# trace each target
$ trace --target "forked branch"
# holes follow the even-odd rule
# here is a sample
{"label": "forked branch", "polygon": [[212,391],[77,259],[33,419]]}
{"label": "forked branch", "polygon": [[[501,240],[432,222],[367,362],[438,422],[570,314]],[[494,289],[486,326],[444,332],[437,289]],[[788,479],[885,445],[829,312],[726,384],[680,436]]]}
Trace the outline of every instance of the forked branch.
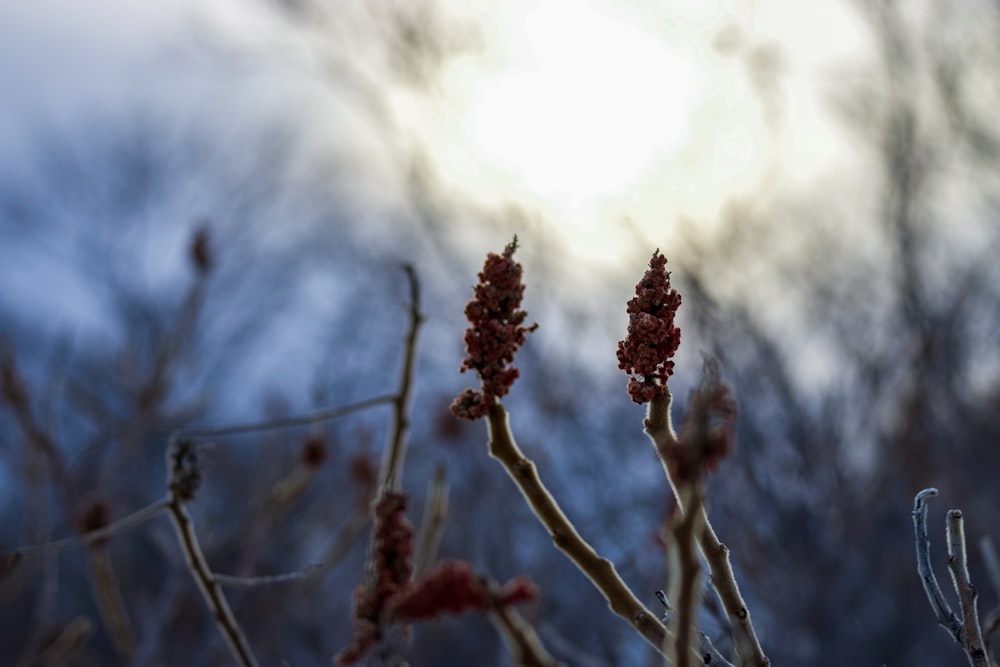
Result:
{"label": "forked branch", "polygon": [[962,617],[958,616],[952,609],[945,598],[931,565],[930,556],[930,542],[927,529],[927,506],[925,499],[938,494],[937,488],[927,488],[916,494],[912,515],[914,523],[918,571],[938,624],[945,628],[963,649],[973,667],[988,667],[989,661],[982,639],[977,610],[977,593],[971,584],[967,564],[963,519],[961,510],[950,510],[947,516],[946,529],[949,557],[948,561],[953,583],[961,605]]}

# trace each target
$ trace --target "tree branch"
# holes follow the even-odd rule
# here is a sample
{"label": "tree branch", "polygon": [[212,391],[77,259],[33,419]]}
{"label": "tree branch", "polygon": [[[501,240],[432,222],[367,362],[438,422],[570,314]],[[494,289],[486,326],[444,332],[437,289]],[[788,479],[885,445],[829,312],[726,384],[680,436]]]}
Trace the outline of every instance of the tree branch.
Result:
{"label": "tree branch", "polygon": [[556,547],[568,557],[605,597],[611,609],[630,624],[662,655],[668,635],[667,628],[636,597],[620,577],[609,560],[598,555],[591,545],[583,539],[540,479],[535,464],[524,456],[511,434],[506,411],[500,402],[496,402],[490,406],[488,415],[490,455],[502,464],[539,520],[548,530]]}
{"label": "tree branch", "polygon": [[974,667],[985,667],[988,663],[979,622],[977,606],[978,593],[972,585],[967,565],[967,556],[963,516],[961,510],[953,509],[948,512],[946,520],[949,563],[953,583],[959,598],[963,616],[964,631],[963,636],[963,646]]}
{"label": "tree branch", "polygon": [[[700,549],[710,569],[712,585],[736,632],[736,645],[740,664],[750,664],[759,667],[769,667],[770,661],[766,656],[754,630],[750,613],[742,596],[731,565],[728,547],[720,541],[709,520],[703,504],[697,507],[702,528],[698,535]],[[671,423],[670,411],[672,400],[672,394],[668,391],[653,398],[649,403],[644,425],[661,461],[680,511],[684,512],[683,501],[678,492],[671,469],[671,450],[680,445]]]}
{"label": "tree branch", "polygon": [[416,353],[418,330],[425,318],[420,311],[420,285],[413,267],[407,263],[403,268],[406,273],[410,289],[410,325],[405,344],[405,349],[398,390],[393,400],[393,427],[383,461],[381,475],[382,486],[387,491],[395,490],[398,486],[406,450],[406,436],[409,426],[409,406],[416,360]]}

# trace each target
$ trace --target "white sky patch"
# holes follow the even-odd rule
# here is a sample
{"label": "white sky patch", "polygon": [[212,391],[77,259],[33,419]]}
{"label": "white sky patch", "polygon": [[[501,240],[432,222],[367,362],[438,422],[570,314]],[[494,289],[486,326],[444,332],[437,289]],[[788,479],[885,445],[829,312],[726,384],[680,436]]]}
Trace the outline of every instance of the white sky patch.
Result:
{"label": "white sky patch", "polygon": [[[843,135],[827,110],[834,66],[859,57],[865,46],[861,22],[839,3],[808,3],[808,8],[788,0],[749,5],[735,2],[619,2],[551,0],[495,4],[488,15],[465,7],[464,16],[476,22],[484,37],[484,51],[461,55],[447,64],[433,96],[398,93],[393,104],[404,130],[421,139],[432,166],[450,193],[496,208],[512,203],[541,216],[566,238],[566,247],[579,257],[613,267],[632,247],[622,222],[626,219],[656,244],[666,243],[681,216],[711,225],[729,199],[754,196],[769,185],[791,186],[808,183],[845,155]],[[781,118],[776,128],[749,68],[754,59],[772,67],[763,76]],[[714,39],[729,28],[728,50],[718,48]]]}

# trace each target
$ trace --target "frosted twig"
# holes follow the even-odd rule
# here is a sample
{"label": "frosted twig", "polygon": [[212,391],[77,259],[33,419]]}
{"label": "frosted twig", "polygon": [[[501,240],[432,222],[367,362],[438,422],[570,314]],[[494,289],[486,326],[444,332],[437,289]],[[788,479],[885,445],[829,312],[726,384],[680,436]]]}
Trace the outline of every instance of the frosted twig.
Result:
{"label": "frosted twig", "polygon": [[930,557],[930,543],[927,527],[927,505],[924,499],[938,494],[938,490],[934,487],[923,490],[916,495],[912,515],[914,523],[918,572],[938,624],[945,628],[955,639],[961,643],[962,621],[953,611],[944,596],[932,567]]}
{"label": "frosted twig", "polygon": [[973,667],[986,667],[989,663],[983,644],[976,606],[977,593],[971,585],[967,565],[963,520],[961,510],[949,510],[946,522],[946,532],[950,569],[954,586],[960,601],[962,612],[961,618],[953,611],[945,598],[932,568],[930,558],[930,544],[927,528],[927,506],[925,499],[938,494],[937,488],[929,488],[921,491],[916,495],[912,514],[914,523],[918,571],[938,624],[945,628],[963,649]]}
{"label": "frosted twig", "polygon": [[613,611],[633,626],[637,632],[662,655],[668,634],[666,627],[643,605],[620,577],[611,561],[598,555],[594,548],[582,538],[543,483],[533,462],[525,457],[517,445],[510,431],[507,414],[502,404],[498,401],[490,406],[488,414],[490,455],[502,464],[539,520],[549,532],[556,547],[568,557],[604,596]]}
{"label": "frosted twig", "polygon": [[970,659],[971,664],[977,667],[986,667],[988,661],[982,637],[977,608],[978,593],[972,585],[967,565],[967,556],[963,516],[961,510],[954,509],[949,511],[946,518],[949,565],[954,586],[958,595],[963,616],[964,631],[962,641],[963,646]]}
{"label": "frosted twig", "polygon": [[[702,504],[698,509],[702,528],[698,535],[700,549],[710,569],[712,585],[735,630],[737,651],[740,665],[749,664],[758,667],[768,667],[770,663],[754,630],[750,613],[742,596],[731,565],[728,548],[718,537],[708,518],[705,508]],[[684,512],[683,500],[678,493],[671,468],[671,449],[680,446],[672,426],[670,412],[672,397],[669,390],[656,396],[649,402],[647,416],[644,423],[646,431],[652,441],[668,479],[678,505],[678,511]]]}

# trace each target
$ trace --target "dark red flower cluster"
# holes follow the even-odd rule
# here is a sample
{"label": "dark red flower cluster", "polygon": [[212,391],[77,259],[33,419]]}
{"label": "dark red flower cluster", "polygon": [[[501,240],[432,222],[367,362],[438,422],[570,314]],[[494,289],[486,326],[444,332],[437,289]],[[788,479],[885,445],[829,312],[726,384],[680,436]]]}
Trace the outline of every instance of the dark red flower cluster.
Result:
{"label": "dark red flower cluster", "polygon": [[488,611],[492,605],[500,607],[533,600],[538,596],[537,587],[525,577],[517,577],[497,589],[491,589],[488,581],[477,575],[470,564],[464,561],[442,561],[410,588],[396,597],[392,603],[392,616],[399,621],[418,621],[432,619],[445,613],[460,614],[470,611]]}
{"label": "dark red flower cluster", "polygon": [[460,614],[469,611],[482,611],[536,599],[538,590],[527,578],[518,577],[499,588],[475,573],[471,565],[462,561],[443,561],[415,583],[411,581],[413,571],[412,560],[413,530],[405,515],[407,502],[405,494],[393,492],[386,494],[375,506],[374,544],[368,584],[355,590],[354,635],[351,645],[334,657],[337,663],[343,665],[356,664],[375,646],[387,637],[387,632],[392,625],[405,631],[407,623],[431,619],[446,613]]}
{"label": "dark red flower cluster", "polygon": [[466,305],[465,313],[470,325],[464,336],[467,356],[459,371],[474,370],[481,379],[481,390],[466,389],[451,405],[452,412],[458,417],[474,420],[484,416],[495,401],[507,394],[514,381],[519,375],[518,369],[511,366],[516,351],[525,342],[526,334],[537,328],[537,324],[527,327],[523,326],[527,313],[519,308],[523,295],[522,266],[511,258],[517,247],[516,237],[501,255],[489,253],[483,269],[478,275],[479,282],[474,289],[475,298]]}
{"label": "dark red flower cluster", "polygon": [[412,569],[413,528],[405,516],[407,501],[405,494],[395,492],[385,493],[375,507],[373,548],[371,580],[368,585],[359,587],[355,592],[354,637],[350,646],[334,658],[338,663],[344,665],[354,664],[382,639],[385,618],[390,598],[409,587]]}
{"label": "dark red flower cluster", "polygon": [[732,395],[730,387],[720,380],[717,362],[712,358],[705,361],[705,367],[700,385],[691,392],[679,436],[680,445],[672,450],[671,471],[678,481],[695,481],[713,470],[731,453],[735,436],[735,421],[738,414],[738,403]]}
{"label": "dark red flower cluster", "polygon": [[619,342],[617,353],[620,368],[630,375],[628,391],[634,402],[640,404],[647,402],[666,391],[666,383],[674,368],[673,357],[679,347],[681,332],[674,322],[676,313],[682,301],[681,296],[670,284],[670,273],[664,269],[668,260],[656,250],[653,254],[649,264],[649,268],[635,288],[636,296],[628,302],[629,325],[626,339]]}

